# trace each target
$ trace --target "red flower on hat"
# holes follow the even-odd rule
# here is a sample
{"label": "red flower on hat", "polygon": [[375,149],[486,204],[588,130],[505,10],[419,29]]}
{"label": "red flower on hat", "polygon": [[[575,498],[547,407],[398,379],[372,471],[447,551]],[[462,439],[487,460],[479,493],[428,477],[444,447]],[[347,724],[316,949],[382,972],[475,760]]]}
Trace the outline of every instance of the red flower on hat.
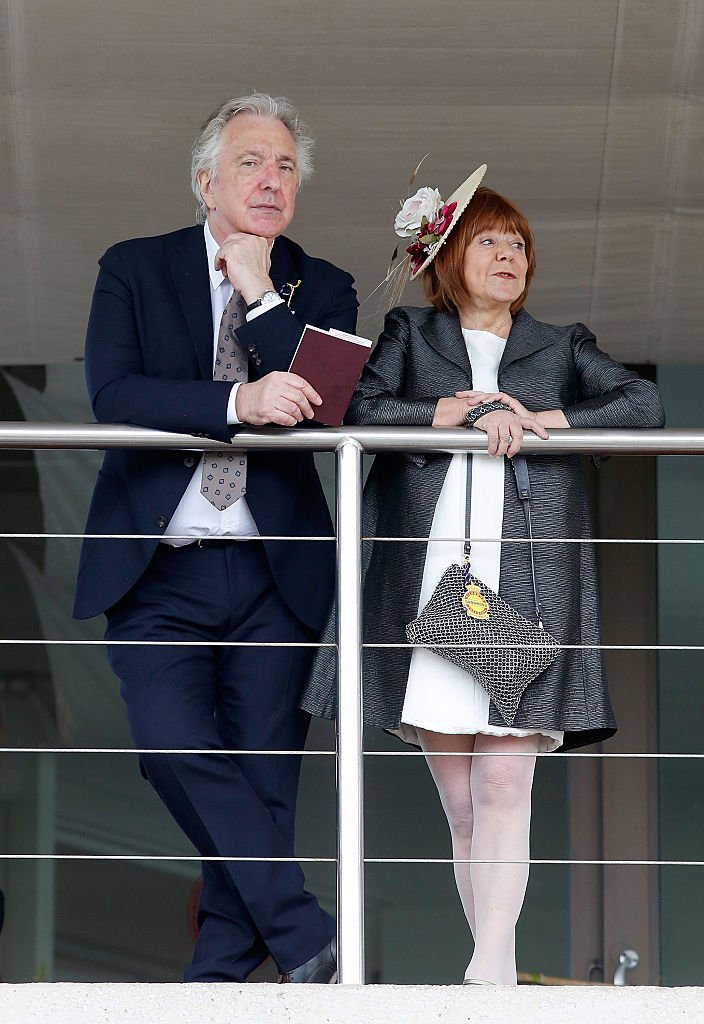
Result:
{"label": "red flower on hat", "polygon": [[432,225],[432,232],[438,236],[442,236],[450,225],[452,220],[452,216],[457,207],[457,203],[453,202],[450,204],[443,205],[437,215]]}
{"label": "red flower on hat", "polygon": [[428,247],[417,240],[408,247],[406,251],[410,255],[412,272],[415,274],[418,268],[423,264],[428,254]]}
{"label": "red flower on hat", "polygon": [[438,243],[451,224],[453,215],[457,207],[457,202],[444,205],[440,208],[432,222],[424,217],[417,238],[405,251],[411,256],[412,273],[415,274],[430,253],[431,247]]}

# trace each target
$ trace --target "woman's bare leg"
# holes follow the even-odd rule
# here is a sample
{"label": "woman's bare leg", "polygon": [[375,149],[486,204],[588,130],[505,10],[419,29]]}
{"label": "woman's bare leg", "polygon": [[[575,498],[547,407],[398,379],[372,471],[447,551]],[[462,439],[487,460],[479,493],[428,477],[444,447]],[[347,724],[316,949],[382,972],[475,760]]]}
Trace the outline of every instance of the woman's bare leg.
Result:
{"label": "woman's bare leg", "polygon": [[[471,855],[473,822],[471,788],[470,782],[471,756],[474,747],[475,735],[448,735],[417,729],[419,739],[438,791],[451,833],[453,857],[454,861],[468,861]],[[474,903],[470,875],[470,863],[454,863],[455,879],[463,909],[473,936],[475,936]],[[455,756],[432,756],[439,752],[452,752]]]}
{"label": "woman's bare leg", "polygon": [[[514,943],[516,923],[523,903],[528,877],[529,842],[532,782],[539,737],[498,737],[476,735],[473,753],[485,755],[472,758],[470,777],[474,823],[472,837],[470,875],[475,921],[475,949],[466,973],[467,978],[480,979],[499,984],[516,984]],[[504,756],[511,753],[522,756]]]}

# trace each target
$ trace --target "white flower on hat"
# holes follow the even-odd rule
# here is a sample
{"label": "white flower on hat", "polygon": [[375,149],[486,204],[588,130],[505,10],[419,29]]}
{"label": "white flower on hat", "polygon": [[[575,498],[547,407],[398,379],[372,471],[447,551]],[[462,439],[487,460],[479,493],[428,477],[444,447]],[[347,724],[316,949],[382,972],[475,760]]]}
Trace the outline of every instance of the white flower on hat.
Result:
{"label": "white flower on hat", "polygon": [[443,202],[439,190],[428,187],[422,187],[415,194],[404,202],[394,221],[394,230],[400,237],[410,237],[418,233],[424,217],[429,221],[433,221]]}

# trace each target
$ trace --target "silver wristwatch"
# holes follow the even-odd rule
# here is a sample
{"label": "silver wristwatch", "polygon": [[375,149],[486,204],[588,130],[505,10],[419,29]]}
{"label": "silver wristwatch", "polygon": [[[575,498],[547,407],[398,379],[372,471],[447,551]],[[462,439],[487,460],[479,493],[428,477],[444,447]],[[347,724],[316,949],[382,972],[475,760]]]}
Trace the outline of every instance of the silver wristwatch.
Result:
{"label": "silver wristwatch", "polygon": [[272,290],[266,290],[260,297],[256,299],[246,307],[246,311],[250,312],[257,308],[261,307],[265,308],[277,304],[280,300],[278,293]]}

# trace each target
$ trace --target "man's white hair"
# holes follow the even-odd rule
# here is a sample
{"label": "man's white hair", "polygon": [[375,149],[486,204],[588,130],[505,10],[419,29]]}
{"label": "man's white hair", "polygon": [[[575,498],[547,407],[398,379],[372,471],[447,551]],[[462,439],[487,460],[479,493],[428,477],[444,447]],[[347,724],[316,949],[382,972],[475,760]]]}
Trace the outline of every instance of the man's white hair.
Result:
{"label": "man's white hair", "polygon": [[191,186],[197,201],[197,223],[204,223],[207,217],[208,209],[203,200],[197,178],[198,172],[204,168],[215,182],[216,181],[222,146],[222,133],[228,122],[238,115],[247,114],[279,120],[291,134],[296,145],[298,182],[299,186],[310,178],[313,172],[312,156],[315,143],[306,124],[302,122],[296,110],[286,97],[273,97],[264,93],[256,92],[250,95],[231,99],[222,104],[207,118],[193,144],[191,168]]}

